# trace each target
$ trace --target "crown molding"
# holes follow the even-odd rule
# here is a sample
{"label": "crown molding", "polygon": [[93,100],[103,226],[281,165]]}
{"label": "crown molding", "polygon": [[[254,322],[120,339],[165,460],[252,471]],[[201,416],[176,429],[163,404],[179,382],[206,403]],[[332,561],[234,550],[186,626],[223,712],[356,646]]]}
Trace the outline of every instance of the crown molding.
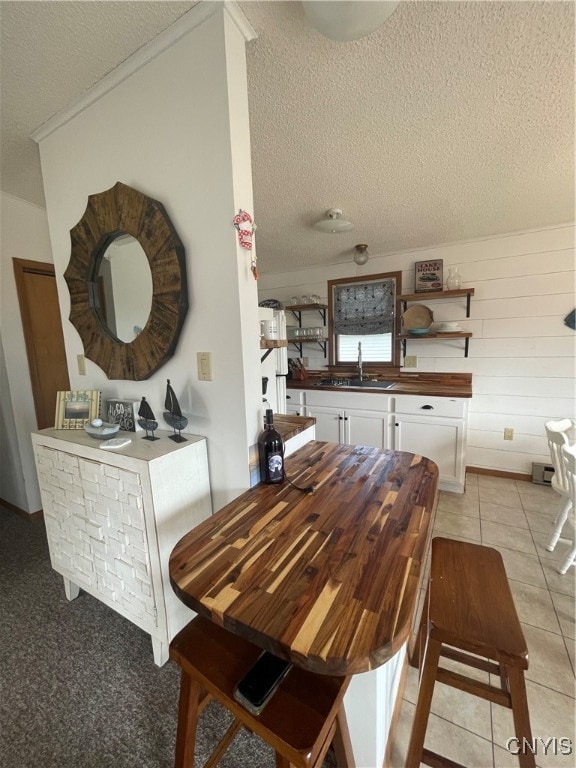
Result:
{"label": "crown molding", "polygon": [[246,42],[257,38],[257,33],[235,0],[227,0],[224,3],[224,9],[235,24],[238,29],[243,36]]}
{"label": "crown molding", "polygon": [[73,104],[57,113],[36,129],[29,137],[39,143],[92,105],[182,38],[198,27],[216,13],[222,10],[226,11],[247,42],[256,37],[256,33],[238,6],[236,2],[220,2],[204,1],[198,3],[179,19],[138,50],[90,88]]}

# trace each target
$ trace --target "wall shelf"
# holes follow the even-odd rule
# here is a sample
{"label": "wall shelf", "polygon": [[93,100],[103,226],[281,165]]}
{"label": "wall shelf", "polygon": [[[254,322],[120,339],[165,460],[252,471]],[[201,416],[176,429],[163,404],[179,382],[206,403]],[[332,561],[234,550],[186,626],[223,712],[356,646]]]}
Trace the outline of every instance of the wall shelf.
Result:
{"label": "wall shelf", "polygon": [[406,355],[406,342],[409,340],[418,340],[423,341],[436,339],[436,340],[440,339],[444,340],[449,339],[465,339],[465,357],[468,357],[469,345],[469,338],[471,338],[473,334],[468,332],[449,332],[437,333],[431,332],[428,334],[419,335],[405,334],[401,334],[398,338],[402,341],[404,358]]}
{"label": "wall shelf", "polygon": [[295,347],[299,352],[299,356],[303,358],[303,344],[317,343],[323,351],[324,356],[326,356],[327,344],[326,340],[320,339],[314,339],[310,338],[305,340],[300,341],[290,340],[289,343]]}
{"label": "wall shelf", "polygon": [[265,361],[267,357],[271,354],[272,350],[278,348],[287,347],[288,343],[287,339],[276,340],[272,340],[260,339],[260,348],[267,350],[261,358],[261,363]]}
{"label": "wall shelf", "polygon": [[287,339],[276,340],[272,340],[260,339],[260,349],[271,349],[278,348],[287,347],[288,343]]}
{"label": "wall shelf", "polygon": [[419,302],[443,299],[449,299],[461,297],[466,297],[466,317],[470,318],[470,310],[471,298],[474,294],[475,288],[470,288],[466,289],[451,290],[439,291],[434,291],[423,293],[404,294],[397,297],[402,304],[402,310],[405,311],[408,302]]}
{"label": "wall shelf", "polygon": [[[447,290],[422,293],[416,293],[399,295],[398,298],[401,303],[402,308],[402,312],[405,312],[409,302],[427,302],[442,299],[453,299],[462,297],[466,297],[466,318],[470,317],[471,298],[474,294],[474,288],[466,288],[468,289]],[[406,357],[406,341],[413,340],[464,339],[465,343],[464,352],[464,356],[468,358],[469,346],[469,340],[473,334],[469,332],[457,331],[459,332],[442,332],[444,333],[431,332],[427,334],[417,335],[406,333],[400,334],[398,338],[402,341],[403,351],[403,356]]]}
{"label": "wall shelf", "polygon": [[304,305],[295,305],[287,306],[286,310],[291,312],[295,316],[301,328],[301,318],[302,312],[313,311],[318,311],[323,320],[323,324],[326,325],[326,315],[327,305],[321,304],[308,304]]}
{"label": "wall shelf", "polygon": [[[287,306],[286,310],[291,312],[298,321],[298,326],[302,329],[302,312],[317,311],[321,316],[323,325],[326,326],[326,317],[327,305],[323,304],[303,304],[301,305],[295,305]],[[290,339],[289,343],[295,347],[299,352],[299,356],[303,358],[303,345],[313,343],[319,345],[322,350],[325,358],[327,353],[327,342],[323,337],[314,338],[303,338],[299,341]]]}

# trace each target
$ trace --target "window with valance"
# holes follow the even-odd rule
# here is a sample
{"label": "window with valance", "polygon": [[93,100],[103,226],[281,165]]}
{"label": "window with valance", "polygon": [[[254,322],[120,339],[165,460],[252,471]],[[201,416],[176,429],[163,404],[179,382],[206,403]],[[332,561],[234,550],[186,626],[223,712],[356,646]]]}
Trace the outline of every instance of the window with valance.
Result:
{"label": "window with valance", "polygon": [[334,325],[334,332],[338,334],[361,335],[388,333],[393,331],[395,312],[395,291],[394,280],[382,280],[367,283],[347,284],[334,287],[333,321]]}
{"label": "window with valance", "polygon": [[[329,318],[331,330],[331,363],[336,364],[343,364],[351,362],[352,350],[358,348],[358,343],[362,343],[364,361],[373,363],[398,365],[399,346],[396,342],[396,332],[398,312],[398,302],[397,297],[401,292],[401,272],[328,281]],[[364,356],[364,350],[370,350],[371,359]]]}

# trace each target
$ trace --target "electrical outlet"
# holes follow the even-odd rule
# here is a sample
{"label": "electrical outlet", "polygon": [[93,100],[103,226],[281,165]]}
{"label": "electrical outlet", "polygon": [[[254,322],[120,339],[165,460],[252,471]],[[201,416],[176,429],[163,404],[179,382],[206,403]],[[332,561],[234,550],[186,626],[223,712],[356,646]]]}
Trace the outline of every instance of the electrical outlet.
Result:
{"label": "electrical outlet", "polygon": [[213,379],[212,374],[212,369],[211,352],[197,352],[198,380],[210,381]]}
{"label": "electrical outlet", "polygon": [[416,368],[417,366],[417,356],[413,355],[407,355],[404,359],[404,368]]}
{"label": "electrical outlet", "polygon": [[78,374],[81,375],[86,375],[86,373],[85,356],[82,354],[78,354],[77,357]]}
{"label": "electrical outlet", "polygon": [[508,440],[512,441],[513,440],[514,432],[513,428],[505,428],[504,431],[504,440]]}

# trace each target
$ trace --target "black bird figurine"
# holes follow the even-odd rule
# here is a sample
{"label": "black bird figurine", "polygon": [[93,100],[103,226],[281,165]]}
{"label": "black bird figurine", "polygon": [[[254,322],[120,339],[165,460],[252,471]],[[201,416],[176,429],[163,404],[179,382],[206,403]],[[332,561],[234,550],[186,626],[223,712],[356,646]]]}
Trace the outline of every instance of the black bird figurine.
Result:
{"label": "black bird figurine", "polygon": [[[144,396],[142,398],[138,412],[139,419],[138,420],[138,424],[146,431],[145,440],[154,441],[160,439],[154,436],[154,432],[158,427],[158,423],[150,406]],[[149,430],[153,434],[149,435]]]}
{"label": "black bird figurine", "polygon": [[165,406],[166,410],[163,414],[165,421],[174,429],[174,434],[169,436],[170,439],[178,443],[187,441],[181,434],[181,430],[185,428],[188,423],[188,419],[183,416],[177,399],[169,379],[167,379],[167,384],[165,402]]}

